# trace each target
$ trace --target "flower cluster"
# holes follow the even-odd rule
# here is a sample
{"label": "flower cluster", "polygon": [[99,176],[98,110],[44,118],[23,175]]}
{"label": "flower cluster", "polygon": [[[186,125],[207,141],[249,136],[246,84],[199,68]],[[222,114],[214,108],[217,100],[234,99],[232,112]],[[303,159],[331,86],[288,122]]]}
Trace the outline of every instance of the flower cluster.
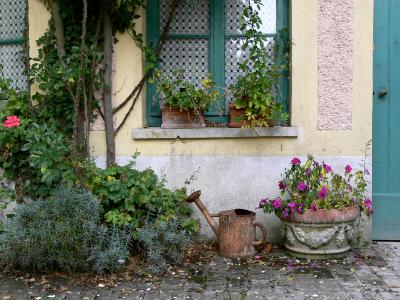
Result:
{"label": "flower cluster", "polygon": [[332,171],[332,167],[324,162],[320,163],[310,155],[303,165],[300,159],[295,156],[291,161],[290,168],[285,169],[282,180],[277,184],[281,192],[281,196],[273,199],[262,199],[259,204],[259,208],[263,209],[266,213],[275,213],[279,216],[283,217],[287,217],[291,214],[298,213],[302,213],[307,210],[316,211],[320,209],[336,209],[357,206],[368,215],[372,215],[372,201],[365,197],[367,190],[367,182],[364,175],[369,175],[369,171],[365,168],[362,170],[353,170],[352,166],[347,164],[344,169],[344,174],[338,174]]}
{"label": "flower cluster", "polygon": [[14,116],[7,116],[5,121],[3,123],[4,126],[8,128],[10,128],[17,127],[21,125],[21,123],[20,119],[16,116],[12,115]]}

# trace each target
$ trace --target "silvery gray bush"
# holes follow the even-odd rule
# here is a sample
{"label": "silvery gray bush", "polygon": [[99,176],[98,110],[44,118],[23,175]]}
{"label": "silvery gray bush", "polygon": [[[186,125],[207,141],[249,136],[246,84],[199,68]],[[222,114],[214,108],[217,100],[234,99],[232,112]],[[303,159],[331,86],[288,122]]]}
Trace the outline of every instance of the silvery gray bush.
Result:
{"label": "silvery gray bush", "polygon": [[0,260],[13,266],[25,269],[35,269],[39,270],[54,269],[69,271],[82,270],[80,271],[110,272],[119,270],[129,255],[130,231],[114,227],[109,228],[100,223],[101,207],[99,201],[88,191],[78,188],[59,187],[55,190],[50,198],[36,201],[32,203],[19,206],[15,211],[15,216],[5,224],[4,232],[0,236]]}

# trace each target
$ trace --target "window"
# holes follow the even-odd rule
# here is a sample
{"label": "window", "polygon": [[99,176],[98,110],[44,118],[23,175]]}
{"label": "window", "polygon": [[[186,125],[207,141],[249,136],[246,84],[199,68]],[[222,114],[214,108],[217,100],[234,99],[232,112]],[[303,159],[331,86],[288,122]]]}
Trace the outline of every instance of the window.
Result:
{"label": "window", "polygon": [[[248,0],[196,0],[195,9],[190,5],[191,1],[183,0],[178,8],[162,53],[159,67],[166,76],[176,69],[185,69],[185,79],[194,83],[207,76],[207,73],[211,72],[218,87],[224,88],[234,82],[239,74],[238,64],[243,60],[247,52],[241,49],[243,34],[239,29],[239,19]],[[263,0],[264,4],[261,11],[263,26],[262,30],[269,42],[265,49],[272,52],[276,43],[281,43],[278,37],[281,30],[288,27],[288,0]],[[147,29],[148,43],[155,45],[158,41],[160,34],[169,15],[170,8],[169,6],[170,0],[148,0]],[[159,103],[156,93],[156,85],[148,83],[147,92],[147,122],[149,126],[161,126],[161,115]],[[228,122],[225,111],[221,112],[221,108],[217,109],[211,108],[206,114],[206,118],[213,122]],[[281,83],[281,92],[283,96],[284,105],[287,109],[288,82],[283,79]],[[225,109],[227,105],[220,105]]]}
{"label": "window", "polygon": [[26,0],[0,0],[0,63],[3,67],[3,76],[12,80],[14,88],[27,89],[28,85],[28,81],[25,74],[26,68],[26,54],[24,53],[26,40],[25,38],[26,22]]}

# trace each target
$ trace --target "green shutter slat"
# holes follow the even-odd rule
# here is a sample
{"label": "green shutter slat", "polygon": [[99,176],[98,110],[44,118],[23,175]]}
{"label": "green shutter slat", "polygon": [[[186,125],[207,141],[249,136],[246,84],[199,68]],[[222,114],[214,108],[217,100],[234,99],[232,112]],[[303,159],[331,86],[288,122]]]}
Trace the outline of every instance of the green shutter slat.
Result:
{"label": "green shutter slat", "polygon": [[[289,42],[289,0],[277,0],[276,6],[277,10],[277,31],[276,36],[278,48],[277,59],[279,61],[283,61],[284,57],[284,52],[285,44]],[[280,96],[278,100],[282,102],[285,111],[289,113],[289,72],[284,72],[284,77],[279,80],[280,92]],[[280,33],[284,33],[281,36]]]}
{"label": "green shutter slat", "polygon": [[[211,36],[209,44],[209,70],[213,75],[216,86],[220,88],[222,93],[225,86],[225,1],[217,0],[211,0],[210,24]],[[225,99],[223,97],[219,103],[212,105],[206,115],[207,119],[214,122],[227,122]]]}
{"label": "green shutter slat", "polygon": [[16,39],[0,39],[0,46],[7,45],[23,44],[27,41],[26,40],[25,38],[20,38]]}
{"label": "green shutter slat", "polygon": [[[147,27],[146,25],[148,41],[147,39],[148,46],[149,45],[155,46],[158,42],[160,34],[160,21],[159,0],[148,0],[148,4],[147,15]],[[147,125],[151,127],[161,126],[161,113],[159,105],[159,101],[155,99],[156,91],[156,85],[153,83],[147,83],[146,102],[146,107]]]}

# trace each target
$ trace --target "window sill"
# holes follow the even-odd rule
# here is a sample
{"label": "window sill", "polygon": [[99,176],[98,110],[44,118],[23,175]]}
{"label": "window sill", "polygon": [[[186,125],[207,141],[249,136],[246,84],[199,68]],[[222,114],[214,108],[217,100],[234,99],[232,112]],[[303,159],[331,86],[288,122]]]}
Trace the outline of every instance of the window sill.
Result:
{"label": "window sill", "polygon": [[220,128],[214,127],[195,129],[164,129],[156,127],[146,128],[139,128],[133,129],[132,135],[133,139],[137,140],[178,139],[176,138],[185,139],[221,139],[240,138],[281,137],[296,138],[299,134],[299,127],[291,127],[275,126],[277,127],[265,128],[257,128],[253,129],[243,128]]}

